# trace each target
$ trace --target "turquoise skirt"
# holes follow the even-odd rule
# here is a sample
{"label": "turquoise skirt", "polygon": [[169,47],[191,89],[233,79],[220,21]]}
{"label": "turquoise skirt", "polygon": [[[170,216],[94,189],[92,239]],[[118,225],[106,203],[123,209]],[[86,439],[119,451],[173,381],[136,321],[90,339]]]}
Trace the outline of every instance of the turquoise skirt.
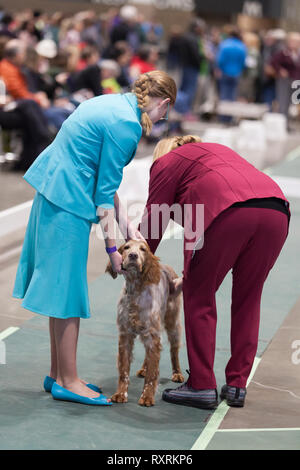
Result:
{"label": "turquoise skirt", "polygon": [[46,316],[64,319],[74,317],[89,318],[90,314],[87,279],[87,266],[90,230],[91,230],[91,222],[64,210],[50,202],[40,193],[36,192],[33,202],[17,270],[12,297],[23,298],[22,307]]}

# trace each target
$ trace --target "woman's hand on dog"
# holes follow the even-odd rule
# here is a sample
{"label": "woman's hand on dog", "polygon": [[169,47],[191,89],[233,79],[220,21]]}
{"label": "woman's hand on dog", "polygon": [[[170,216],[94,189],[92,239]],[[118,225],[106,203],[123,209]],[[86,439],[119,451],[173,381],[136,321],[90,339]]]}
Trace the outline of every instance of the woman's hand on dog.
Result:
{"label": "woman's hand on dog", "polygon": [[119,251],[112,252],[109,256],[112,268],[112,270],[118,274],[125,274],[126,272],[126,271],[122,269],[122,263],[123,259],[121,253],[120,255]]}
{"label": "woman's hand on dog", "polygon": [[134,227],[131,223],[129,223],[127,229],[127,234],[126,241],[128,241],[130,239],[137,240],[141,240],[146,241],[143,236],[137,229],[138,228]]}

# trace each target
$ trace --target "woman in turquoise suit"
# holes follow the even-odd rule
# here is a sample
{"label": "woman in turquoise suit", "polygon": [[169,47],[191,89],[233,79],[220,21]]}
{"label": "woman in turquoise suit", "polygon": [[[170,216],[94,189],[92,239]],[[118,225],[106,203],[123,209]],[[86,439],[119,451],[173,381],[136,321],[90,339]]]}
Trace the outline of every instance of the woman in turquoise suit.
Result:
{"label": "woman in turquoise suit", "polygon": [[114,270],[122,275],[122,258],[117,250],[114,235],[107,233],[107,222],[115,217],[125,238],[142,238],[142,236],[121,213],[121,207],[117,192],[122,179],[123,169],[134,157],[143,129],[149,135],[153,123],[165,117],[170,106],[174,105],[176,98],[176,85],[172,78],[162,71],[152,71],[139,77],[135,82],[131,93],[99,96],[83,102],[63,124],[54,141],[39,156],[24,175],[24,179],[36,189],[16,276],[13,297],[22,298],[22,307],[49,317],[51,356],[50,374],[44,380],[44,389],[52,393],[52,398],[96,405],[112,405],[96,386],[83,381],[77,376],[76,355],[80,318],[90,318],[87,279],[87,266],[89,238],[92,223],[100,222],[105,238],[106,249]]}

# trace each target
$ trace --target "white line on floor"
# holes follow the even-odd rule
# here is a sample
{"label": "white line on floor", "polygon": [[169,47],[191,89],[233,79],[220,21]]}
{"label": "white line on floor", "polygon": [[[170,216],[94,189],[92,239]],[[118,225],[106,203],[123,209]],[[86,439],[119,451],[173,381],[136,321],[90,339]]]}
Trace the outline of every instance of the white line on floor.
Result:
{"label": "white line on floor", "polygon": [[[214,412],[211,417],[209,421],[192,447],[191,450],[205,450],[211,440],[218,429],[220,425],[228,411],[230,407],[226,403],[225,401],[222,401],[218,407]],[[247,382],[247,386],[249,385],[261,359],[256,357],[249,377]]]}
{"label": "white line on floor", "polygon": [[19,327],[8,327],[8,328],[4,330],[1,332],[0,333],[0,340],[3,340],[12,334],[19,330]]}
{"label": "white line on floor", "polygon": [[2,211],[0,213],[0,236],[4,236],[17,230],[22,228],[27,225],[28,220],[33,200],[30,200],[26,202]]}
{"label": "white line on floor", "polygon": [[244,428],[242,429],[223,429],[217,430],[218,433],[229,432],[269,432],[275,431],[273,432],[290,431],[300,431],[300,428],[250,428],[246,429]]}
{"label": "white line on floor", "polygon": [[208,423],[190,450],[205,450],[211,440],[218,429],[226,414],[230,407],[223,400],[213,414]]}

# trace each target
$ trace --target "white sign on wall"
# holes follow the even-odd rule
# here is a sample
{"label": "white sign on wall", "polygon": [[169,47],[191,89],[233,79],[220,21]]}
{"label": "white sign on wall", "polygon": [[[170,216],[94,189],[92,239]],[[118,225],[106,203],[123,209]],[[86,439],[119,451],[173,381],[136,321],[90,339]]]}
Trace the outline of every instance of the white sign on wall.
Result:
{"label": "white sign on wall", "polygon": [[257,1],[245,1],[244,4],[242,13],[245,15],[258,18],[262,18],[263,16],[263,10],[262,3],[261,3]]}

